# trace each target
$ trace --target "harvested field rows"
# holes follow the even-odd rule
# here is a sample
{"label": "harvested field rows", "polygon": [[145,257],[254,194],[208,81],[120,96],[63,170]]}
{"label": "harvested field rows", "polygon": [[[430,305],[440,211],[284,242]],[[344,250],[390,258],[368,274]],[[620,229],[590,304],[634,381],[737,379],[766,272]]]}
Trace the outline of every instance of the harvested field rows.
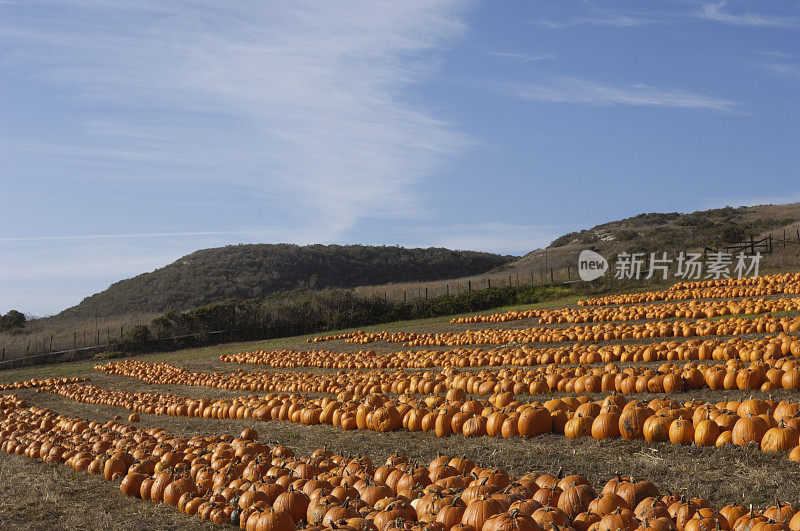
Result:
{"label": "harvested field rows", "polygon": [[[85,376],[17,378],[4,385],[0,408],[0,476],[13,479],[15,492],[34,493],[37,473],[55,486],[66,468],[81,491],[102,493],[95,503],[132,516],[128,528],[204,527],[212,523],[251,529],[354,529],[376,531],[419,529],[468,531],[577,529],[750,530],[800,529],[800,445],[800,297],[800,273],[747,279],[678,284],[665,291],[587,299],[575,307],[523,310],[441,321],[450,330],[412,329],[337,333],[315,339],[327,342],[325,350],[307,350],[298,339],[278,349],[256,348],[168,364],[154,356],[96,365],[92,385]],[[26,528],[24,503],[0,511],[2,528]],[[112,527],[110,520],[59,509],[72,526]],[[69,493],[51,491],[46,499],[63,508]],[[353,343],[370,343],[370,350],[349,351]],[[464,328],[481,323],[501,323],[486,329]],[[519,321],[520,329],[501,328],[509,321]],[[148,428],[122,423],[123,416]]]}

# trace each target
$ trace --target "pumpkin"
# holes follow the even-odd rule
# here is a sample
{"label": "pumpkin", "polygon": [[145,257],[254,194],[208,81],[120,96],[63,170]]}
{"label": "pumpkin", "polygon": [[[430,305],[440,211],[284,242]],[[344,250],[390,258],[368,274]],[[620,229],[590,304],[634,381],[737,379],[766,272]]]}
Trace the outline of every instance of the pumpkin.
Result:
{"label": "pumpkin", "polygon": [[605,412],[607,413],[601,413],[593,420],[591,432],[592,437],[598,440],[601,440],[609,438],[616,438],[620,436],[619,427],[619,414]]}
{"label": "pumpkin", "polygon": [[572,439],[591,436],[591,432],[594,418],[582,416],[575,416],[567,421],[564,428],[564,434],[567,438]]}
{"label": "pumpkin", "polygon": [[197,493],[197,485],[189,478],[184,477],[175,480],[168,484],[164,490],[163,495],[163,501],[169,505],[177,506],[181,497],[184,494],[188,492]]}
{"label": "pumpkin", "polygon": [[287,512],[295,523],[305,519],[307,511],[310,501],[308,497],[305,493],[290,486],[288,490],[277,497],[273,504],[273,508],[277,511]]}
{"label": "pumpkin", "polygon": [[585,512],[589,507],[590,502],[596,497],[596,493],[591,486],[584,484],[578,485],[574,484],[565,489],[561,494],[558,499],[557,507],[566,513],[569,518],[572,519],[579,514]]}
{"label": "pumpkin", "polygon": [[772,427],[765,432],[761,440],[760,446],[762,451],[770,453],[789,452],[798,446],[798,442],[800,438],[800,433],[795,429],[785,425],[783,421],[776,427]]}
{"label": "pumpkin", "polygon": [[529,437],[552,431],[552,420],[550,412],[544,407],[539,406],[537,407],[527,407],[521,412],[517,421],[517,430],[520,436]]}
{"label": "pumpkin", "polygon": [[672,443],[685,445],[694,442],[694,428],[690,422],[680,418],[675,420],[670,424],[669,433],[669,439]]}
{"label": "pumpkin", "polygon": [[638,524],[634,517],[630,514],[630,510],[626,512],[618,508],[613,512],[602,517],[602,518],[597,524],[597,531],[631,531],[637,528]]}
{"label": "pumpkin", "polygon": [[462,524],[471,526],[477,531],[482,531],[484,523],[490,518],[501,511],[501,506],[497,501],[491,498],[476,499],[468,503],[466,508],[463,513],[461,522]]}
{"label": "pumpkin", "polygon": [[753,443],[760,445],[762,439],[767,430],[767,428],[764,423],[759,417],[753,416],[743,417],[736,421],[732,431],[732,441],[734,445],[743,446]]}
{"label": "pumpkin", "polygon": [[268,508],[259,514],[254,528],[258,531],[294,531],[295,527],[295,524],[288,512],[281,511],[277,511],[271,508]]}
{"label": "pumpkin", "polygon": [[541,531],[539,525],[529,516],[518,512],[514,510],[496,515],[487,520],[483,527],[483,531]]}
{"label": "pumpkin", "polygon": [[140,497],[140,490],[143,481],[148,478],[148,475],[139,473],[127,473],[120,484],[120,490],[125,496]]}
{"label": "pumpkin", "polygon": [[719,436],[721,431],[718,424],[711,420],[707,419],[699,422],[695,428],[694,435],[694,442],[700,446],[714,446]]}
{"label": "pumpkin", "polygon": [[629,440],[640,439],[644,438],[644,425],[647,419],[653,415],[653,411],[648,408],[637,406],[623,410],[619,417],[619,432],[621,437]]}

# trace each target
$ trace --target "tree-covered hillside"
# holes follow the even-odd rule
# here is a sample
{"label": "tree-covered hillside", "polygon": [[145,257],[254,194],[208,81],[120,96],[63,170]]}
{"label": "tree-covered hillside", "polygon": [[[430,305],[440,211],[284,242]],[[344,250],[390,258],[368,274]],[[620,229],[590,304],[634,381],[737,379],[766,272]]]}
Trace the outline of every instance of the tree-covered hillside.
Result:
{"label": "tree-covered hillside", "polygon": [[442,248],[412,249],[393,247],[321,245],[300,246],[288,244],[251,244],[199,250],[155,271],[117,282],[104,291],[86,298],[78,305],[62,312],[62,316],[79,317],[103,316],[143,312],[161,312],[171,309],[189,309],[212,302],[232,298],[242,299],[261,298],[276,292],[304,288],[347,287],[394,282],[420,281],[453,278],[481,273],[511,261],[514,257],[467,251],[454,251]]}

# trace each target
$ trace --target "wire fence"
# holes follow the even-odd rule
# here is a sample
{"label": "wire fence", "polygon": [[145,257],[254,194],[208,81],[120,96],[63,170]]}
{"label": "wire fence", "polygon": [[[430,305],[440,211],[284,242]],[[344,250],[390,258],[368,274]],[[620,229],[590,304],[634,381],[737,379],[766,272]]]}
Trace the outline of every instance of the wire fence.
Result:
{"label": "wire fence", "polygon": [[450,296],[493,288],[506,287],[562,285],[574,282],[578,279],[577,270],[574,264],[565,263],[544,268],[540,267],[520,268],[509,271],[501,271],[457,279],[422,282],[411,282],[373,286],[358,287],[353,290],[356,295],[362,297],[377,297],[389,302],[400,304],[410,304],[417,300]]}
{"label": "wire fence", "polygon": [[[64,350],[52,351],[0,360],[0,371],[24,366],[57,362],[77,361],[92,358],[109,349],[109,343]],[[237,334],[246,329],[235,329],[233,330],[221,330],[150,339],[139,343],[140,348],[147,346],[157,349],[159,344],[166,345],[181,340],[189,340],[202,337],[206,344],[222,343],[236,340]]]}

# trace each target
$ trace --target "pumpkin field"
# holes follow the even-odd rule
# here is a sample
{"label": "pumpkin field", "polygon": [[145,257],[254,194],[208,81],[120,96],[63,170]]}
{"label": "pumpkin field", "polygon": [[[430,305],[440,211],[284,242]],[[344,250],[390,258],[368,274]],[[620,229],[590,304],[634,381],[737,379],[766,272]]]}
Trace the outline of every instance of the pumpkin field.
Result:
{"label": "pumpkin field", "polygon": [[0,372],[0,528],[183,529],[430,531],[713,531],[800,531],[800,273],[780,273],[748,278],[679,283],[657,291],[620,293],[443,318],[398,323],[322,335],[223,345],[179,351],[18,369]]}

